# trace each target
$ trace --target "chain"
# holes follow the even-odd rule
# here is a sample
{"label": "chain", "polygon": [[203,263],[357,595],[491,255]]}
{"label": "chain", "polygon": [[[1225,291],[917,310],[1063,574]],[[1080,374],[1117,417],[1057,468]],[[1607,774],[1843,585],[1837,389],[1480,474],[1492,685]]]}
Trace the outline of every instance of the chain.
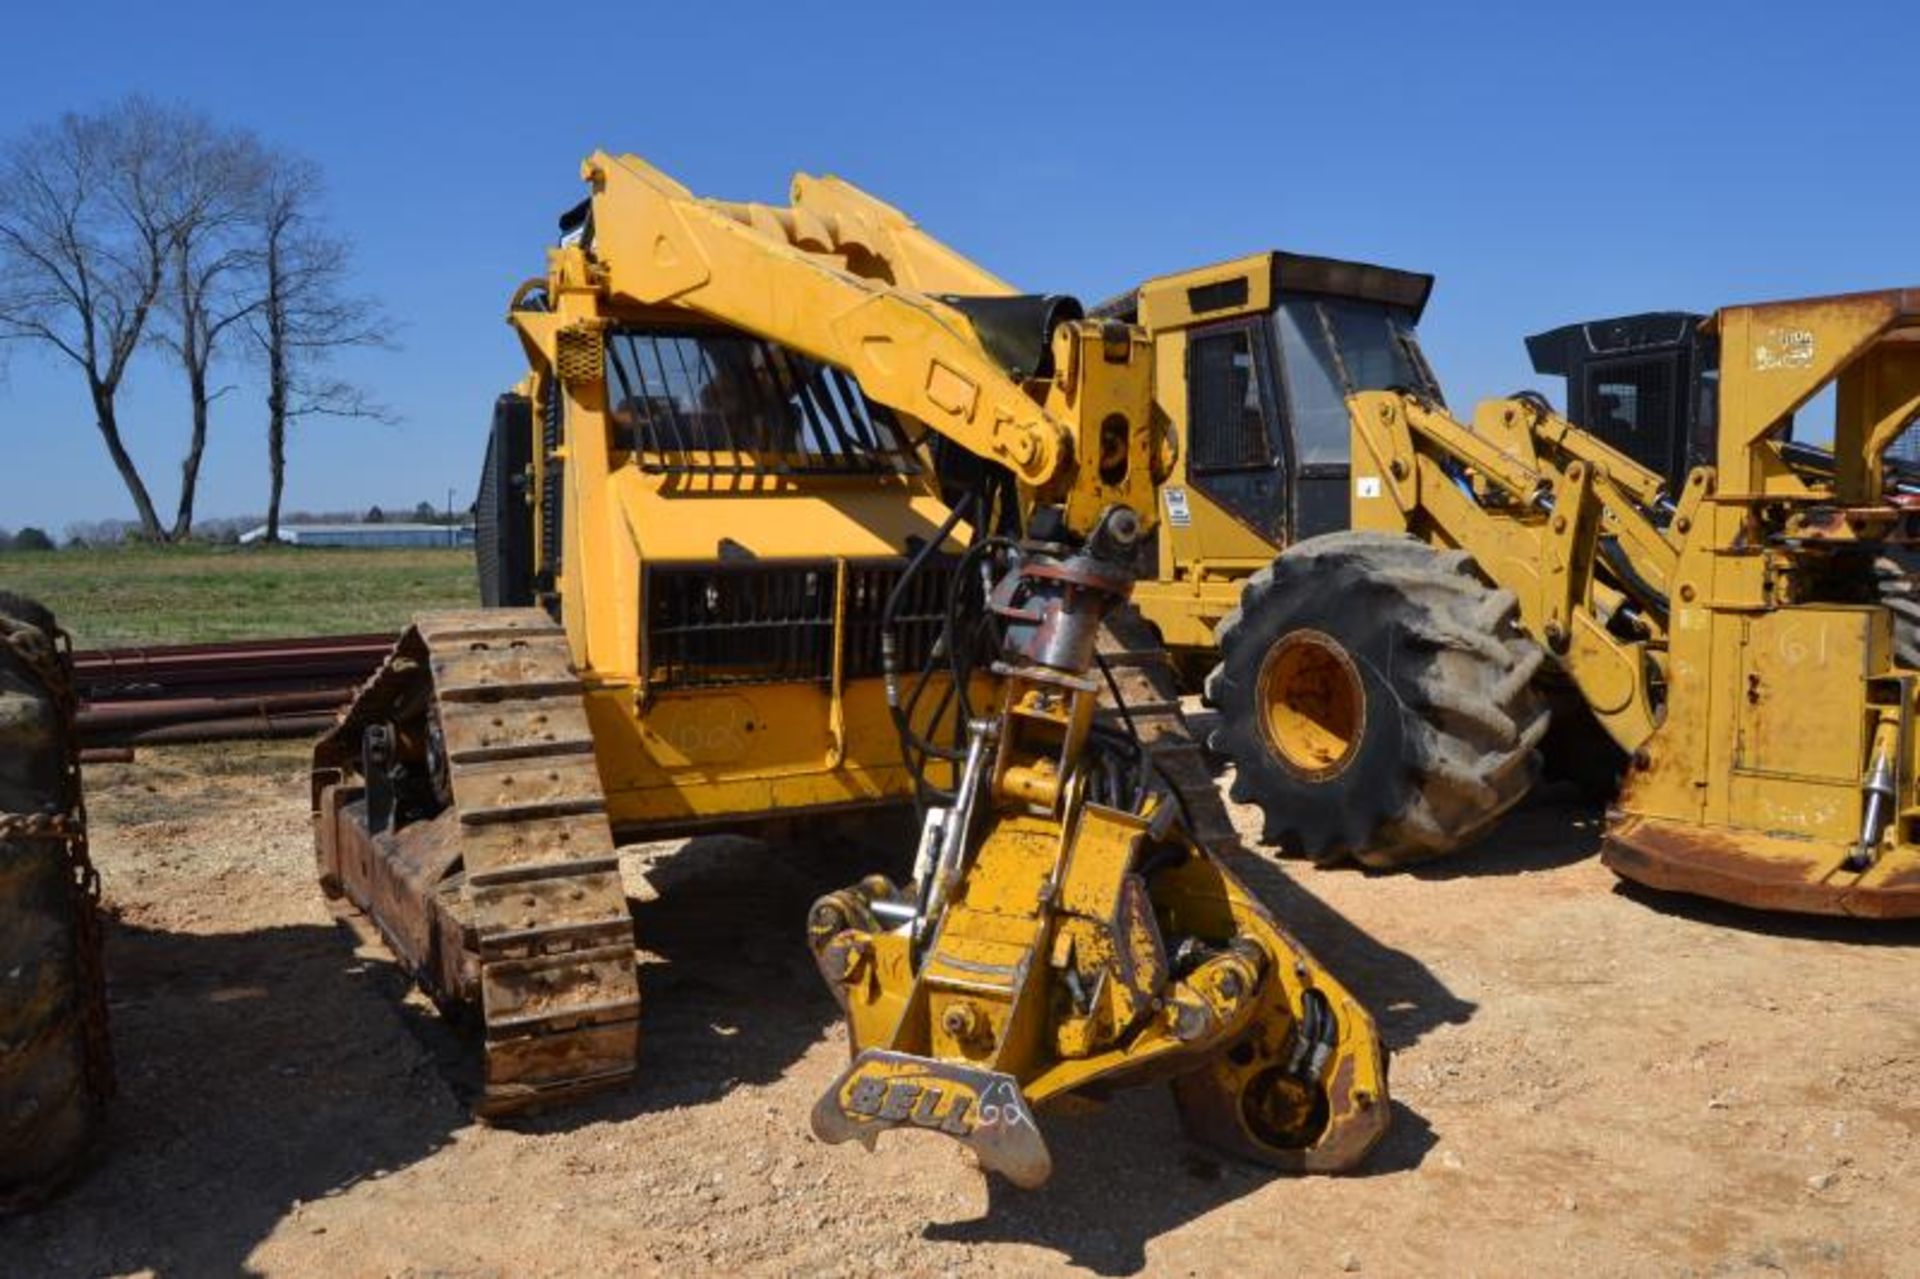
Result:
{"label": "chain", "polygon": [[88,1089],[98,1101],[106,1101],[115,1091],[114,1065],[107,1025],[106,983],[102,966],[101,879],[90,858],[76,723],[78,700],[73,681],[71,637],[61,629],[51,638],[41,630],[0,614],[0,639],[45,688],[60,718],[66,810],[60,813],[0,814],[0,839],[52,840],[65,844],[70,873],[78,978],[81,995]]}
{"label": "chain", "polygon": [[64,843],[72,839],[77,828],[68,815],[53,813],[0,813],[0,840],[8,841],[38,839]]}

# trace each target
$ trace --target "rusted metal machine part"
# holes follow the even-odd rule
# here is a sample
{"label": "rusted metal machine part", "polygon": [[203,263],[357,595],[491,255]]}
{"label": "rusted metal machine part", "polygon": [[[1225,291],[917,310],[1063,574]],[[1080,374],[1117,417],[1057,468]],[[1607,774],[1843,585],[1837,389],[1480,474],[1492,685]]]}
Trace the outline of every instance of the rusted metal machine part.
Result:
{"label": "rusted metal machine part", "polygon": [[[286,714],[260,713],[175,724],[165,724],[120,734],[113,739],[127,747],[251,740],[310,739],[331,727],[337,717],[337,712],[324,711]],[[111,751],[117,747],[102,747]]]}
{"label": "rusted metal machine part", "polygon": [[237,689],[233,694],[158,698],[121,702],[83,703],[77,719],[83,737],[111,735],[116,732],[218,719],[309,713],[333,713],[343,708],[357,683],[347,688],[260,694]]}
{"label": "rusted metal machine part", "polygon": [[478,1005],[484,1026],[485,1089],[475,1108],[484,1115],[502,1114],[624,1082],[637,1068],[639,1000],[632,923],[619,873],[582,693],[563,631],[538,609],[421,614],[336,727],[315,747],[314,807],[322,886],[372,919],[400,963],[444,1006]]}
{"label": "rusted metal machine part", "polygon": [[890,1127],[939,1131],[968,1145],[986,1167],[1030,1188],[1047,1180],[1052,1165],[1033,1110],[1071,1095],[1096,1096],[1115,1086],[1170,1081],[1193,1134],[1234,1154],[1293,1171],[1337,1171],[1359,1161],[1387,1127],[1386,1060],[1370,1018],[1272,919],[1217,858],[1234,834],[1179,711],[1170,669],[1130,618],[1130,643],[1102,625],[1125,602],[1136,523],[1123,509],[1109,514],[1076,552],[1026,544],[1005,558],[988,606],[1002,620],[1001,709],[973,723],[972,742],[950,804],[930,806],[912,880],[902,888],[877,875],[819,901],[808,928],[821,971],[848,1015],[853,1062],[815,1106],[813,1128],[822,1141],[873,1140]]}
{"label": "rusted metal machine part", "polygon": [[1920,867],[1910,858],[1884,858],[1861,870],[1854,870],[1823,847],[1805,840],[1690,825],[1616,812],[1602,840],[1602,861],[1617,874],[1655,888],[1709,897],[1757,909],[1874,918],[1908,918],[1920,916]]}
{"label": "rusted metal machine part", "polygon": [[283,705],[274,698],[204,699],[187,706],[176,704],[157,710],[111,708],[112,714],[97,713],[110,708],[93,708],[83,713],[77,727],[88,748],[249,739],[312,737],[330,728],[346,698],[327,694],[325,706]]}
{"label": "rusted metal machine part", "polygon": [[39,606],[0,593],[0,1209],[30,1204],[58,1187],[83,1161],[106,1103],[114,1092],[99,925],[100,880],[88,857],[70,658],[66,637]]}

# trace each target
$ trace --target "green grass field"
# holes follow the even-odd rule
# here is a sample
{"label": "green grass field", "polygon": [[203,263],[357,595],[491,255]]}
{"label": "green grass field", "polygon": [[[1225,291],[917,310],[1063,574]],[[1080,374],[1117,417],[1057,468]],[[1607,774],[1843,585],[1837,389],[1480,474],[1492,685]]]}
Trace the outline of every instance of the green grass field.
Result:
{"label": "green grass field", "polygon": [[83,549],[77,551],[0,553],[0,588],[33,596],[52,608],[79,648],[399,630],[417,609],[478,606],[473,553],[468,549],[186,548]]}

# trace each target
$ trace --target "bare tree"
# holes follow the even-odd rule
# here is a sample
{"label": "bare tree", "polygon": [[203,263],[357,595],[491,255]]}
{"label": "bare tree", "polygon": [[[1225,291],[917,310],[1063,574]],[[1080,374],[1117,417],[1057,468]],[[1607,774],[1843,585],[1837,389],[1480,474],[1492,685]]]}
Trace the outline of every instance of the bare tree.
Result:
{"label": "bare tree", "polygon": [[352,383],[329,375],[330,356],[344,348],[387,345],[387,324],[375,301],[346,292],[350,255],[348,243],[328,233],[318,220],[321,184],[317,168],[303,158],[274,156],[257,209],[255,254],[259,305],[248,315],[248,327],[266,369],[270,489],[265,538],[278,541],[288,428],[308,416],[358,417],[391,420],[389,412]]}
{"label": "bare tree", "polygon": [[260,144],[249,133],[217,129],[202,117],[181,121],[188,131],[175,142],[180,167],[174,176],[177,213],[168,262],[169,281],[161,299],[169,323],[160,329],[157,339],[179,359],[188,387],[192,418],[171,539],[182,540],[191,533],[198,476],[208,434],[212,402],[221,392],[210,389],[211,369],[227,335],[262,304],[262,299],[245,282],[246,268],[256,255],[248,233],[257,206],[267,193],[268,162]]}
{"label": "bare tree", "polygon": [[179,215],[172,178],[181,112],[135,96],[99,114],[65,114],[57,122],[32,129],[6,147],[0,159],[0,338],[44,345],[76,365],[85,376],[97,427],[134,503],[144,536],[159,541],[164,535],[148,489],[124,443],[117,412],[117,395],[159,294]]}
{"label": "bare tree", "polygon": [[[96,424],[136,508],[142,537],[156,541],[188,536],[214,399],[213,368],[231,335],[243,326],[266,369],[271,490],[269,538],[277,538],[288,428],[306,415],[389,418],[359,387],[327,373],[329,358],[342,347],[381,345],[387,325],[372,301],[347,292],[349,246],[319,223],[319,172],[305,160],[267,152],[250,134],[219,128],[198,112],[133,96],[102,112],[65,115],[0,149],[0,340],[40,344],[75,364],[85,375]],[[124,442],[117,397],[135,352],[148,340],[170,349],[186,375],[192,416],[172,528],[162,526],[151,492]]]}

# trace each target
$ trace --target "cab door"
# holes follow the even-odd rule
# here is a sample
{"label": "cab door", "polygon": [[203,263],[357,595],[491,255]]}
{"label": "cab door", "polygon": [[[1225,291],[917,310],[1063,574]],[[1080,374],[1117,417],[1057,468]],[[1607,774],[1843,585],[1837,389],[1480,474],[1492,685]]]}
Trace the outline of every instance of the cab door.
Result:
{"label": "cab door", "polygon": [[1444,403],[1413,337],[1413,315],[1408,309],[1361,298],[1327,294],[1283,293],[1272,314],[1286,407],[1285,426],[1293,479],[1291,532],[1298,541],[1351,527],[1351,423],[1346,399],[1360,391],[1407,388],[1437,403]]}
{"label": "cab door", "polygon": [[1271,546],[1286,545],[1290,529],[1286,457],[1278,412],[1278,386],[1265,317],[1250,317],[1199,327],[1190,332],[1187,345],[1188,429],[1187,479],[1191,488]]}

